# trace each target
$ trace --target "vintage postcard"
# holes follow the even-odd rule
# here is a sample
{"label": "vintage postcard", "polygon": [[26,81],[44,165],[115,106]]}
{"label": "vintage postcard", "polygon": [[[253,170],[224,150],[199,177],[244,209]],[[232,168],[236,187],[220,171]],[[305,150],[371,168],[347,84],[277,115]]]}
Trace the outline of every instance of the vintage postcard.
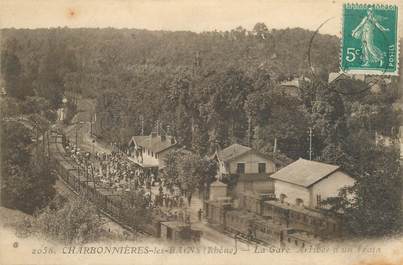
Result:
{"label": "vintage postcard", "polygon": [[401,76],[402,1],[280,0],[98,0],[3,0],[0,4],[0,144],[0,265],[23,264],[276,264],[403,265],[403,142],[403,84]]}

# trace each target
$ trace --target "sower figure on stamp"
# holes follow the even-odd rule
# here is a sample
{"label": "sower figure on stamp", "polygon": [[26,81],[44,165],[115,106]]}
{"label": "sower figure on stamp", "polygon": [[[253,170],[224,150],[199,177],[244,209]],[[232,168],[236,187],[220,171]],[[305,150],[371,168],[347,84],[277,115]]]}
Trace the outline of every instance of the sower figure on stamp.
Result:
{"label": "sower figure on stamp", "polygon": [[372,8],[369,8],[367,12],[367,16],[364,17],[360,23],[352,32],[352,36],[357,39],[361,40],[362,46],[362,52],[363,66],[368,66],[373,63],[379,63],[380,66],[382,66],[384,62],[384,55],[380,49],[374,44],[374,32],[376,28],[382,31],[388,31],[391,29],[385,28],[379,24],[378,20],[379,18],[374,15]]}

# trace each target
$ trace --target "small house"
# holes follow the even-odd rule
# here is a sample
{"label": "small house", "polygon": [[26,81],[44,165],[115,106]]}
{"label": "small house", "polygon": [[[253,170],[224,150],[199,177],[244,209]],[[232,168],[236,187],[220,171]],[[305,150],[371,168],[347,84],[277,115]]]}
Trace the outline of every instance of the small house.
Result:
{"label": "small house", "polygon": [[220,180],[230,177],[236,178],[236,185],[234,188],[234,195],[238,195],[243,192],[248,191],[274,192],[274,186],[273,181],[269,176],[275,172],[276,172],[277,168],[281,166],[281,162],[267,156],[252,148],[238,144],[234,144],[224,149],[216,152],[214,156],[218,164],[218,176]]}
{"label": "small house", "polygon": [[353,178],[341,170],[340,166],[328,164],[320,162],[307,160],[301,158],[296,161],[274,173],[270,176],[274,180],[275,192],[276,198],[282,202],[311,208],[321,208],[321,201],[331,197],[337,197],[342,188],[354,185],[355,181]]}

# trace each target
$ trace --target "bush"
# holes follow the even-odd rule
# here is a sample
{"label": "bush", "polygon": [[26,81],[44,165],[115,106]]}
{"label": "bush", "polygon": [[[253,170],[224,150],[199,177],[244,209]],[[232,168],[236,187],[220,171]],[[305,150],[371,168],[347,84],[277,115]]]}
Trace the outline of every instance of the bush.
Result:
{"label": "bush", "polygon": [[37,214],[33,224],[34,230],[51,239],[65,243],[65,244],[78,243],[78,244],[91,242],[97,240],[103,232],[102,226],[104,221],[95,206],[87,201],[80,199],[72,199],[66,200],[58,196],[46,208]]}

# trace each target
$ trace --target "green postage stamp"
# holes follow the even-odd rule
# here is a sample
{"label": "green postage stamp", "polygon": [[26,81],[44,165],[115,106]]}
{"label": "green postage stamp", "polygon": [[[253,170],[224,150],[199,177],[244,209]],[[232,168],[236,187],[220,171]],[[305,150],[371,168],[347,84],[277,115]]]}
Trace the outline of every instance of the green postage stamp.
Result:
{"label": "green postage stamp", "polygon": [[342,46],[340,67],[342,72],[354,74],[398,75],[399,44],[398,40],[398,8],[394,5],[370,4],[344,4],[343,10]]}

